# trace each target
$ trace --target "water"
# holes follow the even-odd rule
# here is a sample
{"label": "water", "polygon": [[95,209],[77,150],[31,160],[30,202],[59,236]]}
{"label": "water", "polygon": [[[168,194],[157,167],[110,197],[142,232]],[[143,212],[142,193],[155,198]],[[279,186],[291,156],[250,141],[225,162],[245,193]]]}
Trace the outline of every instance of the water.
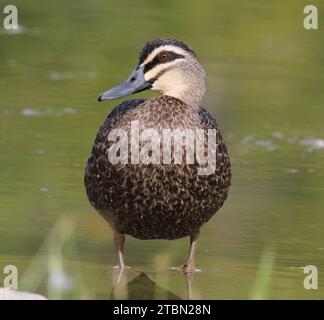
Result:
{"label": "water", "polygon": [[[304,1],[275,1],[265,3],[254,0],[239,3],[235,1],[171,1],[159,2],[143,1],[134,5],[132,1],[57,1],[49,3],[35,1],[15,1],[18,7],[20,28],[16,34],[0,31],[0,271],[8,264],[17,265],[19,272],[19,289],[41,293],[51,298],[89,298],[108,299],[124,295],[127,281],[129,298],[187,298],[189,280],[191,287],[191,297],[211,299],[291,298],[298,299],[323,298],[324,242],[324,185],[323,181],[324,139],[323,121],[324,117],[324,53],[323,30],[307,31],[302,28]],[[119,282],[125,284],[116,292],[114,264],[116,260],[109,228],[103,220],[88,204],[83,185],[83,170],[97,130],[117,101],[98,104],[95,98],[99,93],[124,79],[136,64],[138,51],[150,39],[162,36],[184,39],[195,49],[208,74],[208,91],[204,104],[217,118],[228,145],[233,165],[233,184],[228,201],[215,217],[202,230],[197,253],[197,266],[203,270],[190,280],[169,268],[183,263],[187,251],[188,239],[173,241],[142,241],[126,237],[126,262],[130,267]],[[315,265],[318,269],[319,290],[305,290],[303,284],[305,275],[300,267]],[[140,93],[140,97],[153,97],[154,93]],[[318,4],[320,20],[324,8]],[[5,276],[0,273],[0,284]]]}

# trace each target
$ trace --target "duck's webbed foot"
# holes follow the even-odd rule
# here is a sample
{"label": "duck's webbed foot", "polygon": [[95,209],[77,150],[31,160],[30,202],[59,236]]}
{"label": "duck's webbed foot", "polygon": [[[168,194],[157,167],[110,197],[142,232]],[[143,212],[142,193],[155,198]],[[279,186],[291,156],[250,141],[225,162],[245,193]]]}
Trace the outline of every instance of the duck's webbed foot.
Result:
{"label": "duck's webbed foot", "polygon": [[186,263],[182,265],[177,268],[177,270],[182,272],[187,275],[190,274],[194,273],[196,270],[194,264],[190,264]]}
{"label": "duck's webbed foot", "polygon": [[201,271],[200,270],[195,268],[195,251],[199,235],[199,231],[197,231],[190,236],[190,248],[187,260],[184,264],[177,268],[176,267],[177,270],[182,272],[187,275],[187,274],[191,274],[197,271]]}

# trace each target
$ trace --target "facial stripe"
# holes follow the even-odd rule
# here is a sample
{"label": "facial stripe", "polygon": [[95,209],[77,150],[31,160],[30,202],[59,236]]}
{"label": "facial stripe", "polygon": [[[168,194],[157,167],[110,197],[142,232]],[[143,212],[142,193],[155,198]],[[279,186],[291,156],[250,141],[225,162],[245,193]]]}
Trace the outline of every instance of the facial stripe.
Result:
{"label": "facial stripe", "polygon": [[166,71],[168,69],[172,66],[178,63],[179,60],[184,58],[178,58],[178,59],[171,61],[167,63],[164,63],[156,65],[156,66],[144,73],[144,77],[146,81],[150,81],[155,80],[160,76],[162,71]]}
{"label": "facial stripe", "polygon": [[160,64],[164,64],[175,60],[178,59],[184,58],[184,56],[180,54],[176,53],[172,51],[168,51],[162,50],[164,51],[161,51],[157,54],[155,56],[152,60],[144,65],[144,73],[145,73],[152,69],[156,66]]}
{"label": "facial stripe", "polygon": [[183,49],[176,46],[170,45],[164,45],[166,46],[161,46],[153,50],[145,59],[143,63],[145,65],[152,61],[160,52],[165,51],[170,51],[175,53],[179,55],[185,56],[189,54]]}
{"label": "facial stripe", "polygon": [[163,47],[168,46],[184,50],[187,54],[193,56],[197,57],[196,56],[193,50],[186,44],[183,41],[174,39],[161,38],[159,39],[155,39],[148,42],[146,44],[142,49],[139,56],[139,64],[142,65],[145,59],[147,59],[150,54],[156,49],[165,46]]}
{"label": "facial stripe", "polygon": [[167,68],[165,69],[164,69],[157,73],[157,74],[154,78],[150,79],[150,81],[152,84],[161,76],[167,71],[170,69]]}

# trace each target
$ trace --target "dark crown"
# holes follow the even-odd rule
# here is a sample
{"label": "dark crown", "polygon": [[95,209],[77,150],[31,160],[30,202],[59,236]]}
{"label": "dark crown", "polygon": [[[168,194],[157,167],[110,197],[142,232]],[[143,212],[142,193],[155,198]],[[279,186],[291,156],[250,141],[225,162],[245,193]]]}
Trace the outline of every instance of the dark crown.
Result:
{"label": "dark crown", "polygon": [[182,41],[181,40],[171,39],[159,38],[161,39],[157,39],[149,41],[140,52],[139,60],[139,64],[142,64],[148,55],[155,49],[162,46],[168,45],[172,45],[180,48],[188,52],[196,57],[196,55],[192,49]]}

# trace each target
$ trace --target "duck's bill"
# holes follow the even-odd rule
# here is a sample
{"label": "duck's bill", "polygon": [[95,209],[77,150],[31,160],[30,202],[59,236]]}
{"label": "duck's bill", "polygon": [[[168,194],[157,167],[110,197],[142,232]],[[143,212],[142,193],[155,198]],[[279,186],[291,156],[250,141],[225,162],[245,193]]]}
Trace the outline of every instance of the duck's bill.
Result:
{"label": "duck's bill", "polygon": [[117,86],[110,89],[103,93],[98,96],[98,101],[99,101],[122,98],[132,94],[146,90],[151,88],[152,86],[153,85],[149,82],[145,80],[144,76],[143,67],[141,67],[134,70],[129,77],[125,82]]}

